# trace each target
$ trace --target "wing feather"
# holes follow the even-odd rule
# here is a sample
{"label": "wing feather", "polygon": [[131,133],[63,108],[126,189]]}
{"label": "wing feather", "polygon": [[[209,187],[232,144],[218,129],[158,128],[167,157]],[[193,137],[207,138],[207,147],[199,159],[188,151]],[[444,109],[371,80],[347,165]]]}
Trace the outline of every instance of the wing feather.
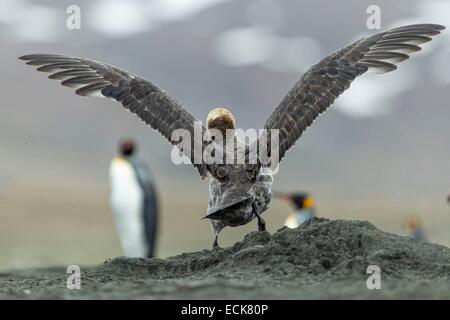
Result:
{"label": "wing feather", "polygon": [[292,147],[302,134],[313,122],[323,112],[334,103],[335,99],[347,89],[355,78],[367,72],[382,73],[391,72],[397,68],[396,64],[408,59],[410,54],[421,50],[419,45],[430,41],[432,36],[439,34],[445,28],[441,25],[431,24],[420,24],[406,26],[379,33],[368,38],[364,38],[330,55],[309,69],[293,87],[265,123],[265,129],[279,129],[279,161],[283,158],[287,150]]}
{"label": "wing feather", "polygon": [[[191,151],[182,150],[198,170],[202,177],[206,177],[209,167],[194,158],[194,128],[195,117],[187,111],[177,102],[155,84],[138,76],[110,65],[87,59],[62,55],[48,54],[30,54],[19,58],[26,61],[28,65],[36,66],[38,71],[51,73],[48,78],[60,80],[62,85],[76,89],[75,93],[80,96],[109,98],[120,102],[124,108],[135,114],[153,129],[159,131],[171,144],[177,144],[179,141],[171,141],[172,132],[177,129],[186,129],[190,134]],[[195,143],[202,143],[202,151],[208,142],[204,141]],[[202,125],[202,135],[206,130]]]}

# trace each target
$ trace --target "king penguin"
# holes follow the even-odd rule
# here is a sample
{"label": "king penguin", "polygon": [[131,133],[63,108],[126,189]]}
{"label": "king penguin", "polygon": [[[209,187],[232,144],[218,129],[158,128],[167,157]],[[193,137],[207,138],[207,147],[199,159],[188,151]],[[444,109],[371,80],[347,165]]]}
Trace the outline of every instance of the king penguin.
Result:
{"label": "king penguin", "polygon": [[124,140],[120,143],[119,150],[119,154],[111,161],[110,168],[110,200],[113,216],[118,233],[121,246],[126,256],[133,257],[140,257],[149,258],[154,256],[155,252],[155,243],[157,230],[158,216],[158,204],[156,190],[150,172],[147,167],[138,161],[135,157],[136,148],[135,143],[131,140]]}
{"label": "king penguin", "polygon": [[411,238],[422,241],[426,241],[427,239],[426,234],[422,226],[422,224],[418,216],[413,214],[406,216],[406,218],[404,224],[404,230],[406,231],[406,235]]}
{"label": "king penguin", "polygon": [[276,193],[275,198],[286,200],[292,205],[295,211],[288,215],[285,222],[285,226],[292,229],[297,227],[308,220],[315,216],[314,201],[313,197],[309,194],[300,192],[283,194]]}

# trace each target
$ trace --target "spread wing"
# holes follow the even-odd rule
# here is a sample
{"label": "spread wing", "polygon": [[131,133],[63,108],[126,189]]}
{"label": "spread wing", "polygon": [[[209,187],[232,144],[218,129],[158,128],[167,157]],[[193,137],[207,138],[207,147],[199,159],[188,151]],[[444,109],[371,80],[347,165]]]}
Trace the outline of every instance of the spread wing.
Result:
{"label": "spread wing", "polygon": [[418,24],[398,28],[383,32],[367,38],[362,39],[330,55],[309,69],[294,86],[280,104],[274,111],[266,122],[265,129],[279,129],[279,161],[283,158],[287,150],[292,147],[306,129],[311,125],[318,115],[324,112],[335,100],[341,94],[348,88],[354,79],[368,71],[379,73],[386,73],[396,69],[396,64],[409,58],[409,54],[420,51],[420,44],[430,41],[432,36],[439,34],[445,27],[434,24]]}
{"label": "spread wing", "polygon": [[[190,142],[191,149],[182,150],[184,155],[188,157],[200,173],[202,177],[206,177],[208,168],[202,161],[201,155],[194,160],[194,150],[203,150],[206,142],[198,141],[201,146],[194,146],[194,131],[196,118],[188,112],[176,101],[156,85],[151,82],[133,74],[110,65],[95,61],[82,58],[50,54],[30,54],[19,58],[27,61],[28,65],[37,66],[38,71],[51,73],[50,79],[60,80],[62,85],[76,89],[75,93],[81,96],[93,97],[93,96],[113,99],[121,103],[124,108],[135,114],[153,129],[158,131],[171,143],[180,146],[179,141],[171,141],[172,133],[177,129],[185,129],[190,135],[183,136],[183,144]],[[205,133],[205,128],[200,126],[201,134]],[[192,141],[186,141],[189,137]]]}

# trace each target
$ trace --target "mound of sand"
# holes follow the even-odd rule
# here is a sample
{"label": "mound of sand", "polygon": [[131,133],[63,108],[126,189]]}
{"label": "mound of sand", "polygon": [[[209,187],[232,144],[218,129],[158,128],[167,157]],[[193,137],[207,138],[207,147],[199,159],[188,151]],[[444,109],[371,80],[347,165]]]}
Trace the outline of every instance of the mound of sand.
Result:
{"label": "mound of sand", "polygon": [[[139,259],[122,257],[109,260],[97,267],[81,270],[82,290],[67,290],[66,285],[67,275],[64,270],[30,270],[25,272],[0,274],[0,298],[195,298],[201,299],[224,298],[276,298],[450,298],[450,248],[382,232],[368,222],[319,219],[315,218],[294,230],[283,228],[272,235],[261,232],[253,232],[231,247],[183,254],[165,259]],[[381,289],[368,290],[366,282],[370,275],[367,269],[371,264],[380,268]]]}

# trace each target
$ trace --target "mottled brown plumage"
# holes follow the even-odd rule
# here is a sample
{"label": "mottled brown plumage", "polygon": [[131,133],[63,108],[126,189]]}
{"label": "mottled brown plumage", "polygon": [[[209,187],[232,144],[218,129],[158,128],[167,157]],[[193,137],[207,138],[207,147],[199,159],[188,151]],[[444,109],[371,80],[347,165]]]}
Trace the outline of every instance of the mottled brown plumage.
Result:
{"label": "mottled brown plumage", "polygon": [[410,54],[422,50],[418,45],[430,41],[432,36],[439,34],[445,27],[434,24],[417,24],[398,28],[383,32],[370,37],[361,39],[330,55],[309,69],[300,79],[290,91],[266,122],[265,128],[280,129],[280,141],[279,160],[283,158],[287,150],[292,147],[302,134],[313,122],[317,117],[333,104],[336,98],[346,90],[354,79],[368,71],[376,73],[386,73],[396,69],[396,64],[408,59]]}
{"label": "mottled brown plumage", "polygon": [[[186,129],[190,133],[191,145],[198,143],[206,144],[208,142],[194,141],[194,122],[196,118],[188,112],[174,99],[153,83],[138,76],[113,66],[92,60],[82,58],[51,54],[30,54],[19,58],[28,61],[27,65],[38,66],[38,71],[51,73],[50,79],[60,80],[62,85],[76,89],[75,93],[80,96],[95,97],[104,97],[113,99],[121,103],[124,108],[135,114],[148,125],[162,134],[171,144],[177,144],[177,141],[171,141],[171,135],[175,129]],[[203,177],[207,177],[207,168],[199,160],[194,165]],[[184,153],[194,164],[194,146],[189,154]],[[202,134],[206,129],[202,126]]]}

